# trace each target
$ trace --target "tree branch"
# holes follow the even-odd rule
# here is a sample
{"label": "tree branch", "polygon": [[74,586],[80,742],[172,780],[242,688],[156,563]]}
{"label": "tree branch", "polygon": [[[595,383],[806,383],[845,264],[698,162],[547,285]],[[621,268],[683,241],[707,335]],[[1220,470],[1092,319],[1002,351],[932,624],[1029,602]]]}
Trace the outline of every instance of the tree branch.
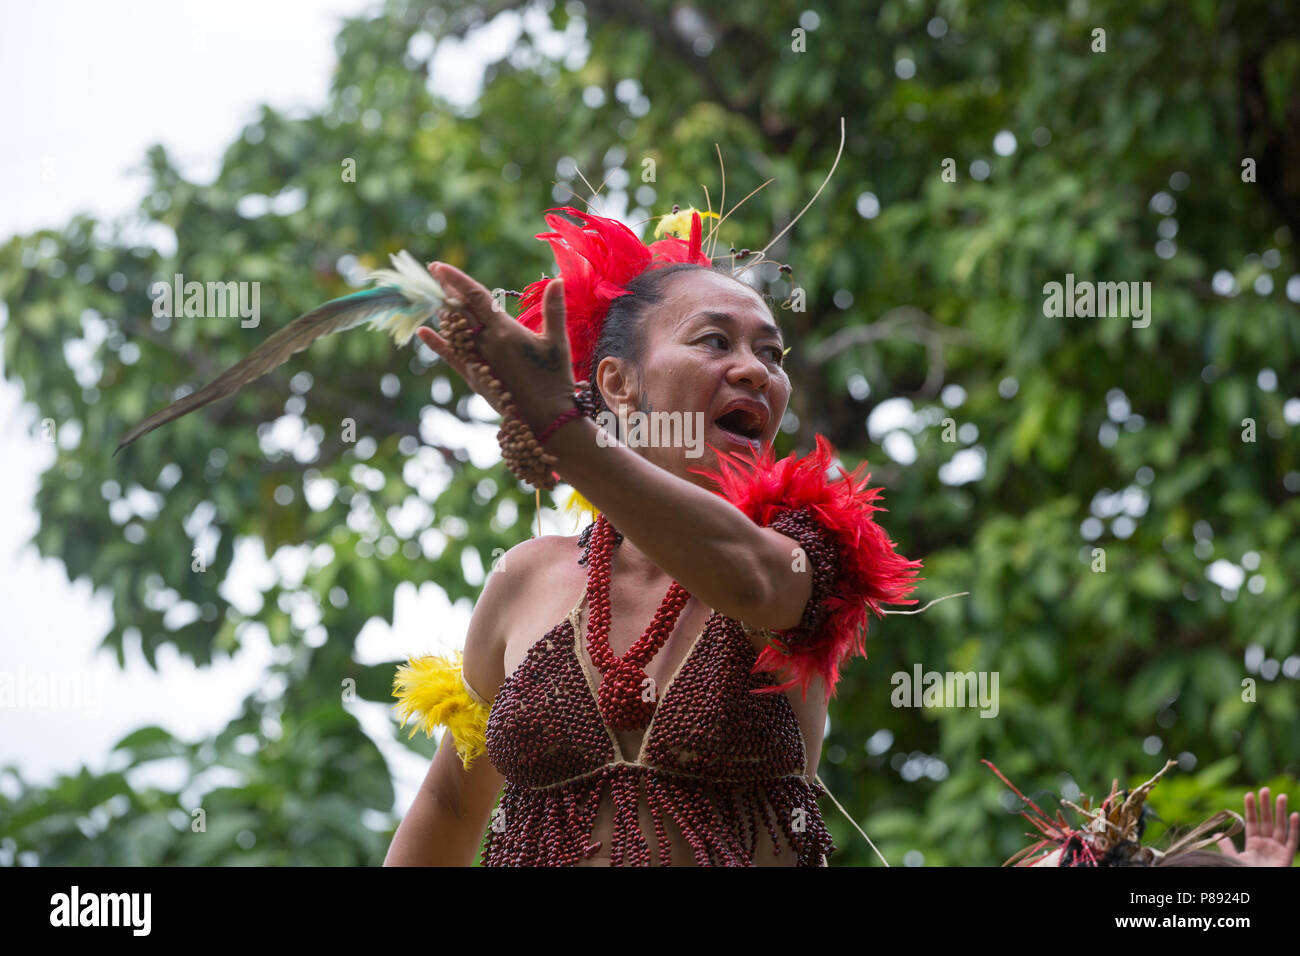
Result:
{"label": "tree branch", "polygon": [[923,310],[907,305],[888,310],[877,322],[842,329],[811,348],[808,354],[808,363],[813,366],[820,366],[834,356],[851,348],[896,335],[925,345],[927,352],[927,375],[918,395],[930,397],[937,393],[943,382],[946,369],[942,348],[948,340],[969,344],[974,339],[966,330],[939,324]]}

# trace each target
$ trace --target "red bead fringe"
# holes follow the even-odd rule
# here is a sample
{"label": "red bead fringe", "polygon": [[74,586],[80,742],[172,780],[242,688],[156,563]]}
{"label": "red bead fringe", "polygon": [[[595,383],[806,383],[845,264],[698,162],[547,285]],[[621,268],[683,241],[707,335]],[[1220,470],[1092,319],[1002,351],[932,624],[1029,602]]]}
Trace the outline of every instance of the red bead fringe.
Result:
{"label": "red bead fringe", "polygon": [[591,838],[603,794],[608,787],[614,808],[610,852],[612,866],[651,866],[651,848],[640,828],[639,802],[645,799],[653,819],[659,865],[671,865],[671,843],[663,820],[670,817],[681,830],[698,865],[755,866],[760,820],[778,853],[783,841],[797,853],[799,866],[819,866],[836,849],[815,802],[826,790],[797,776],[746,784],[725,783],[688,777],[637,764],[615,763],[554,787],[539,789],[508,787],[486,837],[480,861],[483,866],[572,866],[596,853],[601,846]]}
{"label": "red bead fringe", "polygon": [[[799,721],[784,695],[756,695],[751,689],[771,682],[750,670],[757,655],[738,623],[715,613],[674,678],[661,694],[654,724],[647,730],[637,763],[624,759],[613,735],[603,724],[577,649],[573,614],[539,639],[499,687],[487,725],[487,752],[493,764],[507,780],[501,802],[491,821],[483,856],[484,865],[574,865],[599,851],[591,836],[607,788],[613,812],[608,856],[614,865],[647,865],[646,843],[653,838],[666,865],[670,860],[666,820],[674,820],[698,863],[752,865],[760,825],[780,848],[783,833],[802,865],[816,866],[834,850],[816,802],[826,791],[804,779],[806,760]],[[642,833],[639,803],[644,800],[655,824]]]}

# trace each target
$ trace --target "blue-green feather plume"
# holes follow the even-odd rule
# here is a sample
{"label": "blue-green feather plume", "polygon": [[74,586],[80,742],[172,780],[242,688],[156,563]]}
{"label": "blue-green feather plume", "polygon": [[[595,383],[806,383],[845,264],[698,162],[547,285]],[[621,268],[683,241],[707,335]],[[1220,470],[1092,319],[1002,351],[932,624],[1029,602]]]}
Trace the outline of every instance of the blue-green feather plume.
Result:
{"label": "blue-green feather plume", "polygon": [[297,318],[272,335],[245,358],[199,390],[176,401],[145,419],[129,431],[119,443],[114,454],[154,429],[206,405],[235,394],[246,385],[283,364],[295,353],[304,350],[315,340],[325,335],[365,324],[388,331],[400,346],[407,344],[418,328],[434,317],[444,304],[458,305],[411,255],[403,250],[391,257],[393,269],[376,270],[369,277],[377,286],[332,300]]}

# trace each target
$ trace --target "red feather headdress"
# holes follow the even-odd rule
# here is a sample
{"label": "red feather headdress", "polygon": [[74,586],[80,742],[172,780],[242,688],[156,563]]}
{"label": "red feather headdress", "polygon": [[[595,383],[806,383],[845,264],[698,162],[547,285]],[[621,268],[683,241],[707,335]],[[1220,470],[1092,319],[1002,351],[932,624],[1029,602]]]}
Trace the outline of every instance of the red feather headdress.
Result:
{"label": "red feather headdress", "polygon": [[871,611],[882,618],[881,604],[916,604],[906,596],[915,589],[921,560],[909,560],[898,554],[886,531],[875,522],[872,512],[886,510],[874,504],[882,490],[865,488],[870,477],[864,461],[851,474],[838,467],[840,480],[827,478],[836,456],[832,445],[823,435],[816,435],[816,451],[799,459],[794,453],[777,462],[769,445],[744,457],[717,449],[718,470],[699,467],[690,470],[713,479],[721,493],[757,524],[768,527],[781,511],[804,508],[837,539],[841,561],[833,592],[826,600],[826,616],[812,642],[785,649],[770,644],[761,651],[753,670],[783,673],[788,679],[773,691],[800,684],[805,692],[813,677],[823,678],[828,699],[833,695],[841,664],[851,655],[865,656],[864,640]]}
{"label": "red feather headdress", "polygon": [[[570,206],[548,210],[544,220],[555,231],[536,234],[536,238],[550,242],[563,280],[567,328],[575,381],[585,380],[611,301],[629,293],[622,287],[647,270],[677,263],[689,263],[710,267],[713,261],[702,253],[702,223],[698,213],[693,214],[689,241],[669,236],[646,246],[627,226],[616,220],[589,214]],[[527,285],[521,296],[519,322],[535,332],[543,327],[542,296],[553,277],[546,277]],[[580,226],[572,223],[555,213],[562,212],[582,221]]]}

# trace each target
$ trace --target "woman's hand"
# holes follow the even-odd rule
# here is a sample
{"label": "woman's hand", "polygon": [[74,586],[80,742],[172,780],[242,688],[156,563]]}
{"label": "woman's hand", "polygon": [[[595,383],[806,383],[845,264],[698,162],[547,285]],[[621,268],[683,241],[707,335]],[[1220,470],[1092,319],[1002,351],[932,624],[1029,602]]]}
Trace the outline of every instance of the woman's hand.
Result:
{"label": "woman's hand", "polygon": [[[528,330],[498,305],[485,287],[454,267],[437,261],[429,267],[430,274],[465,304],[461,310],[473,327],[482,326],[474,341],[479,353],[512,398],[524,423],[538,431],[573,404],[575,385],[571,369],[572,363],[566,328],[562,280],[557,279],[547,284],[543,299],[544,324],[541,335]],[[460,375],[472,389],[492,402],[484,378],[469,368],[446,339],[429,327],[421,327],[416,334]],[[494,403],[497,413],[504,411]]]}
{"label": "woman's hand", "polygon": [[1239,859],[1243,864],[1255,866],[1290,867],[1300,844],[1300,813],[1292,813],[1289,822],[1287,816],[1287,797],[1284,793],[1277,797],[1275,816],[1268,787],[1259,791],[1260,813],[1256,813],[1255,794],[1249,791],[1244,796],[1245,820],[1245,848],[1240,853],[1236,851],[1230,838],[1224,837],[1217,842],[1222,853]]}

